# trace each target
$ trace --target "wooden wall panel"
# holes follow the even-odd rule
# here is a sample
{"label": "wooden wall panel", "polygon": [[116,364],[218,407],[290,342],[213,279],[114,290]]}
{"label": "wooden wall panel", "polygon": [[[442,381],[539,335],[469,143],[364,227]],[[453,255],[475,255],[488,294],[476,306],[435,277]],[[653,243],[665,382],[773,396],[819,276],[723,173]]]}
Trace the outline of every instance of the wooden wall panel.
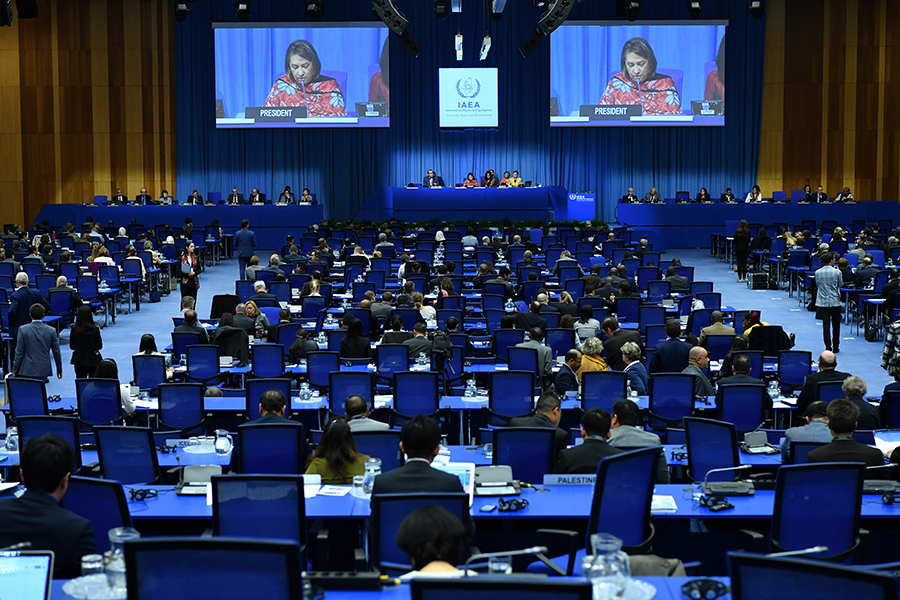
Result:
{"label": "wooden wall panel", "polygon": [[[900,113],[895,106],[900,95],[900,3],[892,0],[768,0],[765,68],[767,93],[783,99],[779,104],[764,100],[758,180],[771,190],[788,190],[822,184],[830,195],[835,195],[845,186],[849,186],[858,200],[897,200],[897,190],[900,183]],[[771,32],[791,32],[786,35],[770,36]]]}
{"label": "wooden wall panel", "polygon": [[5,158],[0,168],[0,208],[7,217],[3,220],[30,223],[45,202],[82,202],[96,195],[109,195],[118,186],[133,198],[144,185],[153,194],[175,187],[174,21],[169,0],[39,0],[39,19],[14,21],[13,27],[0,32],[0,154]]}

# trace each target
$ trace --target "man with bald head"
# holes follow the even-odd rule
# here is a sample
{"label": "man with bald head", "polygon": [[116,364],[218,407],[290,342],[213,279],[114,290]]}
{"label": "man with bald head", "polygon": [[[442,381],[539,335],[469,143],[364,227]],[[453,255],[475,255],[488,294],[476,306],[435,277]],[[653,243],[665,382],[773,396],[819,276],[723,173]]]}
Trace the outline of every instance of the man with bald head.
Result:
{"label": "man with bald head", "polygon": [[690,374],[694,376],[694,397],[700,397],[715,396],[715,390],[704,372],[709,366],[709,360],[707,350],[699,346],[696,346],[690,349],[688,366],[681,372],[685,374]]}
{"label": "man with bald head", "polygon": [[849,377],[851,374],[842,372],[836,370],[837,364],[836,355],[832,352],[826,350],[820,354],[818,361],[818,371],[807,376],[797,401],[798,414],[804,414],[806,408],[815,400],[815,392],[817,383],[824,381],[842,381]]}

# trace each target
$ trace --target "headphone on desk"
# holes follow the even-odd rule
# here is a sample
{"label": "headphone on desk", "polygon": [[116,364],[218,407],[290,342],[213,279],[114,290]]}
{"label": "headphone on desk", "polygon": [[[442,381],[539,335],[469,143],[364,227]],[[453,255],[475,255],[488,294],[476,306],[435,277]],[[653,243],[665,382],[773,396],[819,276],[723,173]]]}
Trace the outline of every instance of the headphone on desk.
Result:
{"label": "headphone on desk", "polygon": [[733,508],[733,506],[725,496],[713,496],[701,495],[698,499],[700,506],[713,510],[721,510],[729,508]]}
{"label": "headphone on desk", "polygon": [[714,600],[723,596],[729,592],[730,588],[722,582],[711,579],[697,579],[686,582],[681,588],[682,594],[691,600]]}
{"label": "headphone on desk", "polygon": [[523,498],[519,498],[506,501],[501,497],[499,500],[499,505],[498,510],[501,512],[514,512],[526,508],[529,504],[528,500]]}
{"label": "headphone on desk", "polygon": [[143,501],[149,499],[156,498],[158,495],[158,491],[155,489],[144,489],[138,490],[134,489],[130,489],[130,497],[132,501]]}

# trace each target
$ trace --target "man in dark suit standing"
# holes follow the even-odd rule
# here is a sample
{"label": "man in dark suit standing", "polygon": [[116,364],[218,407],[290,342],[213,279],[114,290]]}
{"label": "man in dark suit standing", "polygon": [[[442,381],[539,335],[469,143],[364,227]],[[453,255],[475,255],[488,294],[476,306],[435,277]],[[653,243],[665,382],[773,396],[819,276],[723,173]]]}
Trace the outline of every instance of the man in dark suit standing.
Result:
{"label": "man in dark suit standing", "polygon": [[[884,459],[880,450],[855,441],[852,435],[856,428],[860,412],[858,407],[845,397],[832,400],[829,404],[826,412],[829,428],[833,436],[833,441],[808,453],[809,463],[828,462],[862,462],[869,466],[884,466]],[[889,479],[888,469],[873,469],[866,471],[866,479]]]}
{"label": "man in dark suit standing", "polygon": [[406,455],[406,461],[404,465],[375,477],[372,495],[387,493],[449,492],[462,492],[463,488],[456,476],[433,469],[430,464],[440,451],[441,439],[441,431],[438,423],[423,413],[404,423],[401,432],[400,451]]}
{"label": "man in dark suit standing", "polygon": [[229,205],[240,205],[244,204],[244,200],[243,195],[238,192],[238,188],[232,188],[232,193],[228,196],[227,203]]}
{"label": "man in dark suit standing", "polygon": [[66,493],[70,476],[76,465],[74,450],[63,438],[52,433],[31,439],[25,446],[20,457],[20,477],[27,490],[21,497],[0,501],[0,548],[26,542],[31,542],[31,549],[53,551],[55,555],[54,578],[72,578],[81,575],[81,556],[96,553],[96,544],[90,521],[61,507],[60,502]]}
{"label": "man in dark suit standing", "polygon": [[50,353],[54,356],[58,380],[63,377],[59,338],[56,329],[42,322],[45,312],[43,305],[36,303],[31,305],[29,313],[33,321],[19,328],[15,349],[15,356],[11,373],[17,376],[41,379],[46,383],[53,372],[50,360]]}
{"label": "man in dark suit standing", "polygon": [[646,358],[646,354],[641,337],[640,332],[636,330],[624,330],[620,329],[616,317],[608,317],[601,323],[601,329],[607,337],[604,346],[606,353],[606,360],[611,370],[624,371],[627,365],[623,359],[621,349],[624,344],[628,342],[634,342],[640,348],[642,360]]}
{"label": "man in dark suit standing", "polygon": [[833,352],[825,350],[821,353],[818,360],[818,369],[816,373],[811,373],[806,378],[803,386],[797,400],[797,406],[799,414],[803,414],[810,403],[815,400],[815,392],[817,383],[825,381],[842,381],[849,377],[851,374],[842,372],[836,370],[837,364],[836,356]]}
{"label": "man in dark suit standing", "polygon": [[550,390],[542,394],[538,401],[534,415],[514,418],[509,421],[509,427],[531,427],[552,428],[556,430],[554,457],[558,456],[559,452],[568,446],[568,432],[558,427],[561,417],[561,402],[559,396]]}
{"label": "man in dark suit standing", "polygon": [[426,175],[423,180],[423,187],[444,187],[444,182],[442,178],[436,174],[434,170],[429,169]]}
{"label": "man in dark suit standing", "polygon": [[556,393],[562,396],[569,392],[578,390],[578,379],[576,373],[581,366],[582,358],[582,353],[575,349],[570,349],[565,356],[565,361],[557,373],[555,380]]}
{"label": "man in dark suit standing", "polygon": [[650,374],[661,372],[680,373],[688,364],[691,347],[680,339],[681,328],[679,319],[669,319],[666,323],[665,327],[667,338],[664,342],[657,344],[652,353],[649,369]]}
{"label": "man in dark suit standing", "polygon": [[581,420],[581,435],[584,440],[583,444],[562,451],[554,468],[554,473],[561,474],[596,474],[600,460],[607,456],[622,453],[620,449],[610,446],[607,441],[610,435],[611,419],[607,412],[597,407],[586,411]]}
{"label": "man in dark suit standing", "polygon": [[516,328],[529,331],[537,327],[546,333],[547,325],[547,320],[539,316],[542,306],[539,302],[535,301],[529,306],[529,311],[525,313],[516,313]]}
{"label": "man in dark suit standing", "polygon": [[233,243],[236,255],[238,259],[240,273],[239,278],[243,279],[246,273],[246,269],[249,265],[250,259],[257,244],[254,231],[249,230],[249,222],[246,218],[241,221],[241,229],[234,234]]}
{"label": "man in dark suit standing", "polygon": [[34,304],[40,304],[44,309],[44,313],[50,309],[49,302],[35,289],[29,288],[29,277],[25,272],[16,273],[16,290],[11,294],[8,318],[10,333],[13,339],[17,339],[17,334],[20,327],[27,324],[32,320],[30,314],[30,307]]}
{"label": "man in dark suit standing", "polygon": [[192,309],[184,311],[184,323],[175,327],[174,332],[179,333],[185,332],[188,333],[197,333],[199,337],[199,344],[209,344],[209,337],[206,329],[198,325],[198,315],[196,311]]}

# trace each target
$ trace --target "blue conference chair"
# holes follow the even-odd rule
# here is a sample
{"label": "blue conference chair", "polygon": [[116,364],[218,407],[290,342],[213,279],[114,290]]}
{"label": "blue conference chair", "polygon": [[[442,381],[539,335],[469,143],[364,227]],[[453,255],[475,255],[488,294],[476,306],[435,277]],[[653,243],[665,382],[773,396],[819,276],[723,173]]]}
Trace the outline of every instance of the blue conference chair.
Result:
{"label": "blue conference chair", "polygon": [[398,418],[403,421],[409,420],[420,414],[424,414],[433,418],[440,413],[439,373],[432,371],[399,371],[394,373],[393,380],[393,399],[392,422]]}
{"label": "blue conference chair", "polygon": [[105,425],[122,422],[122,408],[119,381],[115,379],[95,378],[86,378],[84,379],[76,379],[76,392],[78,411],[78,417],[83,426]]}
{"label": "blue conference chair", "polygon": [[10,405],[10,416],[13,422],[17,422],[21,417],[49,415],[48,400],[45,383],[41,380],[22,377],[8,377],[6,381],[8,401]]}
{"label": "blue conference chair", "polygon": [[286,400],[285,411],[285,418],[289,418],[291,413],[291,380],[287,378],[258,378],[247,380],[245,389],[246,405],[246,413],[249,420],[254,421],[260,417],[259,406],[262,395],[267,391],[272,389],[280,391],[284,396]]}
{"label": "blue conference chair", "polygon": [[865,598],[869,600],[894,600],[898,595],[898,583],[892,573],[882,573],[869,569],[846,567],[808,559],[781,558],[764,555],[739,552],[731,552],[727,555],[732,597],[738,600],[755,600],[780,597],[811,598],[834,600],[845,598]]}
{"label": "blue conference chair", "polygon": [[77,417],[55,416],[31,415],[33,416],[22,416],[16,421],[19,431],[20,450],[32,439],[50,433],[60,436],[68,442],[75,451],[76,467],[74,473],[80,472],[82,464],[80,445],[79,423]]}
{"label": "blue conference chair", "polygon": [[301,552],[301,565],[305,564],[303,557],[307,544],[307,534],[303,477],[299,475],[245,474],[227,474],[211,476],[213,528],[213,535],[237,538],[261,538],[293,541],[299,545]]}
{"label": "blue conference chair", "polygon": [[809,464],[809,453],[826,444],[823,442],[797,441],[791,441],[789,447],[788,456],[790,464]]}
{"label": "blue conference chair", "polygon": [[485,409],[490,420],[485,419],[485,423],[495,423],[498,418],[505,425],[511,418],[530,415],[534,409],[534,373],[526,371],[496,371],[489,374],[489,396],[488,405]]}
{"label": "blue conference chair", "polygon": [[[704,418],[686,417],[684,421],[688,455],[688,474],[693,481],[702,483],[712,469],[738,466],[738,448],[736,428],[733,424]],[[739,479],[739,473],[735,471],[725,471],[712,474],[708,476],[708,481],[734,481]]]}
{"label": "blue conference chair", "polygon": [[546,332],[545,343],[551,350],[554,359],[560,356],[564,356],[570,350],[576,347],[576,335],[574,329],[548,329]]}
{"label": "blue conference chair", "polygon": [[165,383],[158,386],[159,422],[159,427],[164,430],[170,430],[180,432],[183,438],[195,435],[205,435],[206,429],[204,406],[204,385],[197,383]]}
{"label": "blue conference chair", "polygon": [[289,421],[285,423],[247,423],[239,425],[235,449],[238,460],[238,472],[243,473],[274,474],[302,474],[305,469],[308,448],[304,433],[304,428],[301,423]]}
{"label": "blue conference chair", "polygon": [[359,371],[337,371],[329,373],[329,388],[328,392],[329,408],[335,415],[342,415],[344,403],[350,396],[359,395],[364,399],[369,407],[374,407],[375,387],[375,373]]}
{"label": "blue conference chair", "polygon": [[110,549],[108,531],[117,527],[132,527],[132,522],[125,493],[122,484],[116,481],[70,475],[66,494],[60,502],[62,507],[90,521],[94,535],[97,552],[103,553]]}
{"label": "blue conference chair", "polygon": [[189,380],[203,384],[205,386],[214,385],[219,382],[222,376],[220,369],[219,355],[220,351],[219,347],[215,345],[192,345],[185,348],[187,360],[187,366],[186,375]]}
{"label": "blue conference chair", "polygon": [[339,371],[339,353],[335,351],[318,351],[316,352],[310,352],[307,356],[307,375],[310,385],[316,387],[322,392],[328,391],[329,383],[329,372]]}
{"label": "blue conference chair", "polygon": [[633,450],[605,457],[600,461],[593,491],[591,509],[586,532],[584,548],[579,550],[572,548],[567,556],[552,558],[553,566],[534,562],[528,567],[529,572],[583,577],[581,566],[583,557],[591,551],[590,536],[596,533],[608,533],[622,540],[624,550],[630,554],[640,554],[646,552],[652,542],[655,532],[651,519],[650,509],[657,472],[657,465],[663,451],[659,446]]}
{"label": "blue conference chair", "polygon": [[493,354],[497,359],[505,362],[509,361],[508,347],[509,348],[523,342],[523,331],[518,329],[498,329],[493,332],[491,345]]}
{"label": "blue conference chair", "polygon": [[376,372],[380,381],[388,385],[393,382],[394,374],[398,372],[409,370],[409,355],[408,346],[401,344],[381,344],[375,348],[375,356]]}
{"label": "blue conference chair", "polygon": [[771,400],[768,395],[765,384],[722,385],[718,388],[716,402],[719,409],[719,420],[733,424],[738,432],[745,432],[754,430],[760,427],[764,420],[765,410],[771,407]]}
{"label": "blue conference chair", "polygon": [[163,537],[159,538],[144,538],[125,545],[126,580],[129,593],[135,600],[150,600],[154,598],[172,597],[172,584],[183,585],[203,580],[204,594],[216,598],[238,597],[247,598],[257,595],[264,589],[267,600],[289,600],[301,597],[303,593],[300,572],[301,554],[299,545],[294,541],[214,537]]}
{"label": "blue conference chair", "polygon": [[826,403],[837,398],[844,398],[845,396],[842,390],[843,381],[824,381],[816,383],[814,401],[825,401]]}
{"label": "blue conference chair", "polygon": [[383,430],[381,431],[360,431],[353,434],[354,441],[359,452],[374,458],[378,458],[382,460],[381,468],[383,473],[403,465],[403,454],[399,451],[400,430]]}
{"label": "blue conference chair", "polygon": [[792,393],[803,386],[806,378],[811,373],[811,352],[807,351],[791,350],[778,351],[777,372],[777,378],[780,386],[787,389]]}
{"label": "blue conference chair", "polygon": [[514,479],[534,484],[542,484],[544,474],[552,473],[556,457],[556,429],[549,427],[500,427],[492,430],[493,438],[493,464],[511,466]]}
{"label": "blue conference chair", "polygon": [[279,378],[284,376],[285,372],[285,346],[278,344],[255,344],[250,347],[252,368],[250,372],[253,377],[260,378]]}
{"label": "blue conference chair", "polygon": [[200,345],[200,337],[199,333],[193,332],[172,332],[173,359],[173,363],[178,364],[184,359],[186,360],[186,349],[188,345]]}
{"label": "blue conference chair", "polygon": [[321,296],[308,296],[302,299],[301,317],[305,319],[312,319],[318,317],[319,311],[325,309],[327,305],[327,300]]}
{"label": "blue conference chair", "polygon": [[627,373],[616,371],[584,371],[582,375],[582,392],[581,407],[584,412],[594,408],[600,408],[612,415],[612,408],[615,401],[627,397]]}
{"label": "blue conference chair", "polygon": [[705,345],[707,349],[710,361],[722,361],[730,350],[736,335],[728,334],[715,334],[713,335],[707,335],[705,339]]}
{"label": "blue conference chair", "polygon": [[166,372],[165,357],[161,355],[155,355],[137,354],[132,357],[134,381],[140,390],[151,391],[156,390],[159,385],[166,382]]}
{"label": "blue conference chair", "polygon": [[98,451],[101,471],[103,478],[116,480],[123,484],[149,484],[157,482],[160,474],[156,449],[152,430],[148,427],[95,426],[94,430]]}
{"label": "blue conference chair", "polygon": [[372,496],[368,549],[369,568],[377,568],[384,574],[398,574],[409,570],[408,556],[396,546],[396,536],[403,519],[409,514],[425,506],[436,505],[446,509],[464,524],[470,523],[468,493],[446,493],[436,494],[421,493],[417,494],[380,494]]}
{"label": "blue conference chair", "polygon": [[664,433],[671,427],[680,425],[683,418],[692,415],[694,404],[693,390],[694,380],[692,375],[679,373],[652,373],[649,379],[649,423],[651,427]]}
{"label": "blue conference chair", "polygon": [[[799,550],[815,546],[826,546],[829,550],[817,556],[831,562],[844,562],[852,559],[860,544],[860,513],[865,467],[862,463],[818,463],[802,465],[789,465],[779,468],[776,477],[775,505],[772,521],[770,551],[775,552]],[[803,515],[825,514],[832,515],[828,527],[811,527],[803,521]],[[748,531],[756,548],[761,548],[764,538],[761,534]]]}

